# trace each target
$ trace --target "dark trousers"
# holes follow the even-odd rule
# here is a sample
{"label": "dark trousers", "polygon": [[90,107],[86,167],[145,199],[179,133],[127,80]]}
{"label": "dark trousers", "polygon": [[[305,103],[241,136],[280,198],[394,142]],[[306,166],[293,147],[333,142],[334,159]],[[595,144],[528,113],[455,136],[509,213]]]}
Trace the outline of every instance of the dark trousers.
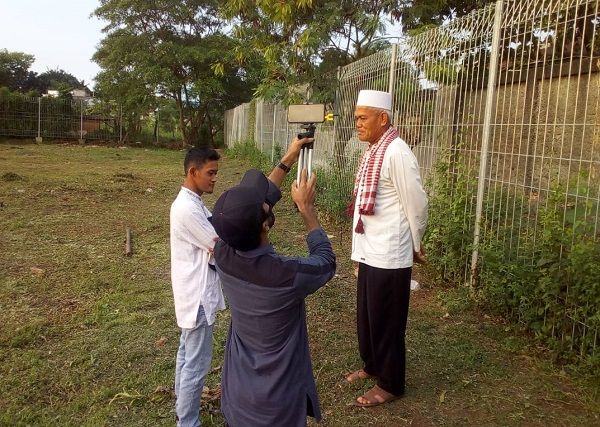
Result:
{"label": "dark trousers", "polygon": [[402,395],[405,390],[405,366],[406,362],[405,337],[409,303],[411,274],[412,268],[392,269],[382,269],[360,263],[358,274],[357,299],[357,326],[359,349],[360,355],[364,363],[364,370],[369,374],[377,377],[379,386],[386,391],[395,395]]}

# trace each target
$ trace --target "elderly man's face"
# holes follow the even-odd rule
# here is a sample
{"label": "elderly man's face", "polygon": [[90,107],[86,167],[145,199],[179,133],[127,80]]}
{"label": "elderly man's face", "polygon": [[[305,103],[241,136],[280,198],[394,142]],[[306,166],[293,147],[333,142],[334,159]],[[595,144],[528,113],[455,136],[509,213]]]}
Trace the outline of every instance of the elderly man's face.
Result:
{"label": "elderly man's face", "polygon": [[370,107],[357,106],[355,110],[355,123],[359,140],[372,144],[376,143],[387,128],[389,123],[387,113],[381,110]]}

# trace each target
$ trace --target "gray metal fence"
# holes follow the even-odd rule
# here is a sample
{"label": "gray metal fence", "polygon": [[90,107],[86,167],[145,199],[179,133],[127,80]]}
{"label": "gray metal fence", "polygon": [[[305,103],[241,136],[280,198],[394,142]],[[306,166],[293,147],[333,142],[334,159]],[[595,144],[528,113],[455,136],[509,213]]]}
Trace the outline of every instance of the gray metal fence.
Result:
{"label": "gray metal fence", "polygon": [[47,97],[29,97],[19,94],[9,94],[0,96],[0,136],[37,138],[39,141],[45,138],[54,139],[105,140],[119,140],[121,133],[121,122],[113,107],[94,99],[70,99]]}
{"label": "gray metal fence", "polygon": [[[504,254],[506,265],[516,260],[531,270],[539,269],[558,283],[549,295],[533,290],[515,303],[517,311],[538,310],[547,335],[552,334],[560,344],[580,349],[581,354],[589,354],[600,347],[600,259],[593,259],[578,268],[575,260],[584,260],[587,252],[599,253],[600,195],[600,69],[599,4],[597,0],[501,0],[471,14],[414,37],[406,37],[388,49],[339,69],[334,124],[318,127],[315,157],[320,165],[330,168],[341,182],[339,198],[349,197],[356,161],[365,146],[356,139],[353,120],[354,103],[360,89],[390,90],[394,100],[394,123],[417,157],[427,184],[434,178],[436,165],[449,161],[449,179],[454,183],[452,196],[462,200],[464,231],[458,257],[464,265],[452,279],[466,284],[487,277],[482,250],[493,246]],[[251,107],[243,105],[229,112],[226,143],[230,146],[243,139],[254,139],[258,147],[272,158],[276,144],[285,147],[293,134],[285,121],[284,107],[258,101]],[[506,271],[506,287],[511,288],[512,272]],[[547,256],[563,273],[549,269]],[[584,280],[577,276],[577,268],[588,271]],[[562,306],[558,320],[552,306]],[[562,284],[561,274],[575,276]],[[552,229],[558,230],[552,242],[548,236]],[[254,108],[254,114],[240,113]]]}
{"label": "gray metal fence", "polygon": [[[255,143],[257,148],[273,160],[278,151],[285,151],[293,138],[301,129],[298,125],[287,124],[287,110],[284,106],[267,102],[258,98],[250,103],[243,104],[225,113],[225,144],[229,147],[248,141]],[[313,162],[317,165],[324,166],[329,159],[333,144],[333,132],[334,124],[330,123],[317,124],[316,137],[318,141],[315,145]]]}

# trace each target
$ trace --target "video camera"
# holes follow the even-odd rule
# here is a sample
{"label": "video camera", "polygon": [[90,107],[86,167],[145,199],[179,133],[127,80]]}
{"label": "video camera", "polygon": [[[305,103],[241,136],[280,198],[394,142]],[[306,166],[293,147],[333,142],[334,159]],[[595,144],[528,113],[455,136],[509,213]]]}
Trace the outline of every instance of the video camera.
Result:
{"label": "video camera", "polygon": [[[300,124],[303,131],[297,134],[298,139],[309,138],[314,138],[316,128],[315,124],[324,122],[325,118],[325,104],[298,104],[288,106],[288,123],[296,124]],[[307,168],[308,176],[312,174],[312,152],[314,141],[302,147],[298,161],[297,181],[299,182],[302,169]]]}

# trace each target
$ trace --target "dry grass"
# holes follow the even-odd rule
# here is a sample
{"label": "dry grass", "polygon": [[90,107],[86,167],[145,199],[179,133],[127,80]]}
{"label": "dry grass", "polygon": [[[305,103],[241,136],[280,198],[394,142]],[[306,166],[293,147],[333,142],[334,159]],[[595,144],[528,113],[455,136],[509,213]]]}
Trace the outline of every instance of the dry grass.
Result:
{"label": "dry grass", "polygon": [[[0,143],[0,361],[0,425],[174,425],[172,385],[177,336],[169,278],[168,209],[181,184],[183,152],[174,151],[84,146]],[[359,366],[354,329],[354,280],[349,259],[347,225],[338,221],[325,221],[339,257],[338,275],[308,301],[311,347],[325,426],[400,425],[599,425],[598,397],[575,378],[547,364],[541,351],[509,326],[464,306],[447,303],[453,292],[428,288],[425,271],[416,271],[417,278],[425,287],[412,295],[408,335],[408,396],[389,405],[365,410],[348,405],[371,384],[343,385],[342,374]],[[277,219],[273,237],[276,249],[288,254],[304,253],[303,230],[288,199],[284,199],[276,210]],[[248,164],[231,156],[222,161],[217,193],[205,197],[211,207],[219,192],[238,181]],[[228,321],[226,312],[217,322],[214,367],[207,382],[212,391],[218,386],[223,343]],[[204,425],[223,425],[216,400],[206,399],[203,418]],[[125,227],[133,229],[134,256],[124,257]]]}

